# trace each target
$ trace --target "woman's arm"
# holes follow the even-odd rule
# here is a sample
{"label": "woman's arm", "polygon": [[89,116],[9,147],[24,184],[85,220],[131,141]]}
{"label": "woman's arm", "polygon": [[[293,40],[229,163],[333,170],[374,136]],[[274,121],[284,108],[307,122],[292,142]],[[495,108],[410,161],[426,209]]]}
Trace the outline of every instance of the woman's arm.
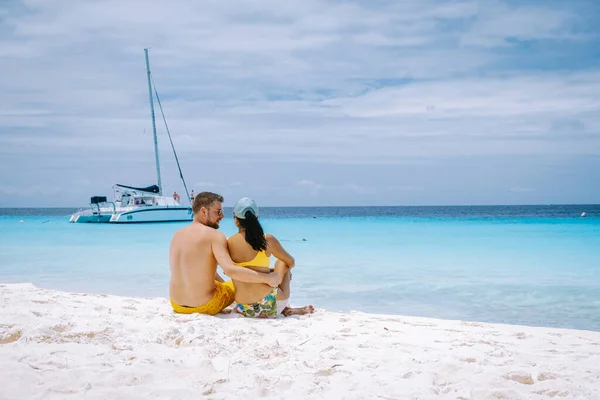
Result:
{"label": "woman's arm", "polygon": [[292,269],[295,265],[295,261],[293,257],[286,251],[277,239],[273,235],[267,234],[265,236],[267,240],[268,245],[268,249],[276,258],[280,260],[286,264],[288,268]]}
{"label": "woman's arm", "polygon": [[281,278],[278,283],[278,285],[281,285],[282,280],[283,282],[284,277],[289,270],[289,268],[283,261],[279,260],[278,259],[275,263],[274,268],[274,272],[278,274]]}

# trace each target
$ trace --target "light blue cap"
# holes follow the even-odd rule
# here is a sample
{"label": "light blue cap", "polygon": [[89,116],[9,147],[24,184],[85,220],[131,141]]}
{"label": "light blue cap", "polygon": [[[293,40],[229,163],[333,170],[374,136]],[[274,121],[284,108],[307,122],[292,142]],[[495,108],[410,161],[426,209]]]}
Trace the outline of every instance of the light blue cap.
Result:
{"label": "light blue cap", "polygon": [[247,211],[251,211],[257,218],[258,216],[258,207],[255,201],[249,198],[245,197],[237,201],[234,207],[233,212],[236,217],[240,219],[245,219],[245,215]]}

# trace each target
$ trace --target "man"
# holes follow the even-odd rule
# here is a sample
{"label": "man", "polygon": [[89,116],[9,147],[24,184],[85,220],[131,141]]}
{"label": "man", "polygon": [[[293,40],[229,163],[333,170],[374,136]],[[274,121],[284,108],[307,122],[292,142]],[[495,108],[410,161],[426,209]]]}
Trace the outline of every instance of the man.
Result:
{"label": "man", "polygon": [[202,192],[195,196],[192,208],[194,218],[191,224],[175,232],[171,242],[170,251],[170,262],[171,278],[169,287],[171,304],[175,312],[188,314],[197,313],[215,315],[234,302],[235,293],[232,281],[225,282],[217,272],[218,263],[226,275],[235,280],[252,283],[264,283],[276,288],[281,281],[280,275],[276,273],[263,274],[247,268],[241,268],[234,265],[229,254],[225,235],[217,230],[223,217],[222,207],[223,197],[217,194],[209,192]]}

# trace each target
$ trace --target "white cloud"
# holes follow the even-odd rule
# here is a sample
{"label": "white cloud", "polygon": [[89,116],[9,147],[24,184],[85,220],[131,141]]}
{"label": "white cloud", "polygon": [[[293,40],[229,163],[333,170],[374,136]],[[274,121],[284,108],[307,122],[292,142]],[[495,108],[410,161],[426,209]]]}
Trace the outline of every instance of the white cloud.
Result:
{"label": "white cloud", "polygon": [[310,187],[319,186],[319,185],[312,181],[308,180],[302,180],[295,182],[295,185],[298,186],[308,186]]}
{"label": "white cloud", "polygon": [[423,116],[430,118],[438,118],[479,117],[483,116],[495,118],[527,115],[534,116],[541,114],[551,116],[557,114],[566,115],[600,109],[600,98],[597,94],[600,89],[600,72],[567,75],[555,73],[520,75],[511,74],[496,78],[468,78],[410,83],[405,85],[374,90],[360,96],[324,101],[327,105],[340,108],[345,114],[352,117]]}
{"label": "white cloud", "polygon": [[[235,196],[266,171],[282,170],[281,164],[361,165],[368,171],[377,165],[425,167],[448,157],[600,156],[600,64],[586,58],[586,47],[597,48],[599,31],[581,2],[548,7],[531,3],[514,6],[504,2],[455,1],[389,2],[331,2],[322,0],[239,2],[235,8],[225,2],[100,0],[92,2],[26,0],[1,3],[0,37],[0,168],[6,171],[8,162],[18,175],[2,177],[2,183],[16,187],[35,178],[36,169],[43,169],[49,182],[63,183],[65,175],[94,182],[152,180],[154,170],[143,48],[150,46],[152,70],[187,180]],[[325,168],[319,176],[304,175],[302,171],[288,171],[289,176],[274,176],[265,186],[277,188],[279,199],[284,187],[319,196],[352,191],[366,195],[392,186],[401,191],[428,183],[367,184],[359,179],[346,188],[345,177],[332,177]],[[157,119],[165,185],[173,190],[179,183],[158,108]],[[532,42],[544,40],[539,50],[519,47],[519,42]],[[249,170],[240,166],[264,160],[263,170]],[[200,172],[211,173],[208,183]]]}
{"label": "white cloud", "polygon": [[510,5],[497,1],[486,1],[479,9],[473,26],[463,35],[461,43],[465,45],[504,46],[508,45],[507,40],[514,39],[522,40],[545,39],[572,39],[576,37],[569,28],[574,28],[575,18],[570,9],[560,5],[555,4],[551,7],[535,7],[531,5]]}

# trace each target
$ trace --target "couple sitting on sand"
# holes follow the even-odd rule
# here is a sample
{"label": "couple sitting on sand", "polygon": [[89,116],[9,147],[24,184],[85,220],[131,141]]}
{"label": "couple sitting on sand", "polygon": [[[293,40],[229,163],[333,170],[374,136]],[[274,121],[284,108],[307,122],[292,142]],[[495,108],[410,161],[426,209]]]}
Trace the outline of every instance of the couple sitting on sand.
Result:
{"label": "couple sitting on sand", "polygon": [[[258,207],[252,199],[241,198],[234,206],[234,220],[239,232],[228,238],[218,230],[220,221],[224,218],[222,208],[223,196],[209,192],[201,192],[194,198],[192,209],[194,217],[192,224],[174,233],[170,248],[170,294],[171,304],[175,312],[187,314],[198,313],[214,315],[221,312],[235,301],[235,311],[246,317],[259,318],[277,317],[280,313],[285,316],[312,313],[314,310],[312,306],[293,308],[287,306],[290,294],[291,270],[294,266],[294,259],[273,235],[265,234],[258,220]],[[232,280],[225,282],[217,271],[217,263]],[[269,269],[271,254],[277,259],[273,270]]]}

